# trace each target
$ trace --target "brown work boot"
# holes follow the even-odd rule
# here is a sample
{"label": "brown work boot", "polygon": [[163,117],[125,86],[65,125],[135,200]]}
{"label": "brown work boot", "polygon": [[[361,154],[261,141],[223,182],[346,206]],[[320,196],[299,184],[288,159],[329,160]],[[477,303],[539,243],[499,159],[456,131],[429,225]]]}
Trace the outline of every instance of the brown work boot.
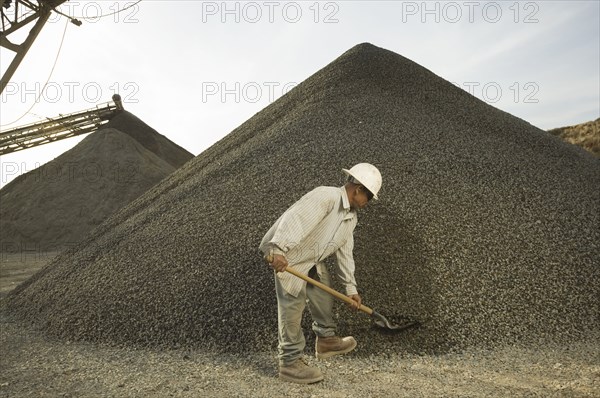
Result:
{"label": "brown work boot", "polygon": [[357,343],[355,339],[351,336],[346,337],[342,338],[338,336],[326,337],[317,337],[316,342],[316,359],[325,359],[329,358],[333,356],[347,353],[351,351],[356,347]]}
{"label": "brown work boot", "polygon": [[319,369],[308,366],[304,358],[300,358],[288,365],[279,365],[279,378],[286,381],[302,384],[311,384],[323,380],[323,376]]}

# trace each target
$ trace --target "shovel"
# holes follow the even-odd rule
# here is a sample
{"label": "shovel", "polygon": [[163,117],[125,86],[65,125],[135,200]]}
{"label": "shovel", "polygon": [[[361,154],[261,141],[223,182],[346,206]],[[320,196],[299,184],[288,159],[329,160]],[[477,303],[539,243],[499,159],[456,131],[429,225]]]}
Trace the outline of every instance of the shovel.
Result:
{"label": "shovel", "polygon": [[[419,326],[419,321],[408,319],[404,319],[399,323],[391,322],[381,314],[371,308],[361,304],[359,310],[369,315],[373,318],[375,324],[380,327],[392,331],[401,331],[412,327]],[[308,276],[301,273],[292,267],[286,267],[286,271],[304,280],[308,283],[321,289],[342,301],[352,305],[357,304],[354,300],[322,283],[313,279]],[[268,263],[272,262],[273,258],[271,255],[267,255],[265,259]]]}

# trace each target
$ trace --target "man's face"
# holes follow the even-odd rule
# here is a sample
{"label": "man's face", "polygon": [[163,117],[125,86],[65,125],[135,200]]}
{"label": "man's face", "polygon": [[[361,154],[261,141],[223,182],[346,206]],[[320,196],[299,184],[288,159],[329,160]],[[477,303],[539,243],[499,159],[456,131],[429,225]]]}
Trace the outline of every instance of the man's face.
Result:
{"label": "man's face", "polygon": [[361,209],[365,207],[372,198],[373,196],[370,191],[363,186],[358,186],[353,197],[353,203],[352,207],[356,209]]}

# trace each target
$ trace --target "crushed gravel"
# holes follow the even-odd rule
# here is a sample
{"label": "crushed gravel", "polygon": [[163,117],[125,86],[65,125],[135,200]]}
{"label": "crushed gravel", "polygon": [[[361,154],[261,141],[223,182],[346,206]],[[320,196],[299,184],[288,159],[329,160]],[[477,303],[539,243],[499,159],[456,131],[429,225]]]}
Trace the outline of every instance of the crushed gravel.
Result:
{"label": "crushed gravel", "polygon": [[417,64],[397,54],[366,43],[355,46],[104,222],[78,246],[64,253],[8,296],[9,312],[39,327],[47,335],[70,341],[80,340],[130,346],[202,349],[239,354],[272,350],[276,344],[276,307],[273,276],[258,254],[257,245],[269,227],[290,204],[317,185],[342,185],[341,168],[365,161],[377,165],[385,179],[379,200],[360,214],[355,236],[356,277],[365,303],[386,315],[409,315],[423,321],[423,327],[397,335],[379,333],[365,315],[349,313],[342,305],[336,307],[340,333],[354,335],[359,342],[356,356],[393,356],[400,352],[447,352],[470,347],[489,348],[516,343],[533,347],[586,340],[599,327],[600,265],[600,160],[521,120],[480,101]]}
{"label": "crushed gravel", "polygon": [[120,348],[88,343],[68,343],[49,340],[0,314],[0,344],[3,348],[0,360],[0,397],[246,397],[276,398],[289,397],[363,398],[368,397],[423,397],[444,396],[465,397],[516,396],[549,397],[597,397],[600,393],[600,338],[592,344],[573,343],[536,349],[516,346],[501,347],[491,351],[472,349],[465,352],[431,356],[427,355],[395,354],[388,357],[373,355],[366,357],[347,356],[324,361],[309,358],[309,363],[320,368],[326,378],[322,383],[305,386],[278,381],[275,356],[273,352],[227,355],[214,355],[201,350],[165,350]]}

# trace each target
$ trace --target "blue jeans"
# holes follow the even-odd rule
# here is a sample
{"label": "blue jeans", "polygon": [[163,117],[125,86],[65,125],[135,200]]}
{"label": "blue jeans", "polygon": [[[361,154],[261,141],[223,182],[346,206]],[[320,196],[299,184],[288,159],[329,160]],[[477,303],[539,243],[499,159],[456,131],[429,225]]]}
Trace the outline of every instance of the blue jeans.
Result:
{"label": "blue jeans", "polygon": [[[280,365],[287,365],[302,357],[305,346],[305,340],[301,325],[302,315],[307,303],[313,319],[312,328],[316,335],[320,337],[327,337],[334,336],[336,326],[333,316],[333,296],[314,286],[306,284],[296,298],[287,293],[281,285],[276,275],[275,277],[276,292],[278,304],[278,356]],[[312,278],[330,286],[330,275],[324,263],[319,263],[308,273]]]}

